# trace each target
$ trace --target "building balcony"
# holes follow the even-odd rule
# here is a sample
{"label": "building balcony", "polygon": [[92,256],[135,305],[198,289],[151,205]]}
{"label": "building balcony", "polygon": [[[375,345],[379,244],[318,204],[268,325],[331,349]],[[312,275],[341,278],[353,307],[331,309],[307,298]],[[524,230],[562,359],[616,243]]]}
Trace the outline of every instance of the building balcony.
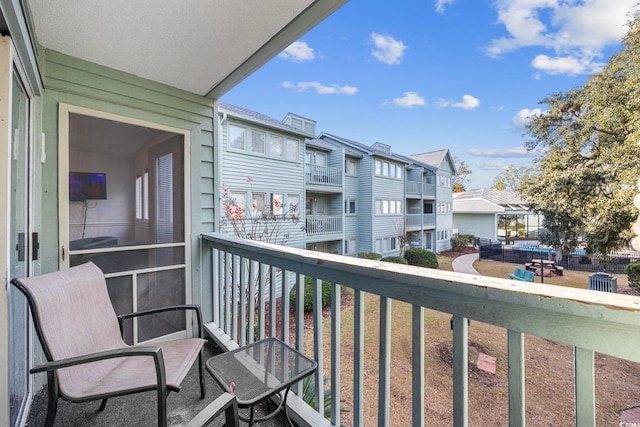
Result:
{"label": "building balcony", "polygon": [[[573,425],[596,426],[596,396],[595,353],[602,353],[612,360],[640,361],[640,353],[632,338],[640,335],[640,308],[637,297],[456,273],[316,252],[239,239],[208,232],[201,236],[205,252],[201,258],[203,301],[210,301],[213,309],[204,315],[209,319],[207,330],[224,349],[240,346],[266,336],[279,336],[317,361],[320,377],[315,377],[314,411],[301,399],[302,383],[294,386],[287,402],[292,420],[299,425],[365,425],[374,417],[371,425],[390,425],[391,407],[409,414],[412,426],[424,426],[430,397],[442,391],[425,389],[425,352],[431,345],[428,334],[431,311],[451,317],[451,420],[442,423],[460,426],[469,425],[469,326],[479,322],[504,331],[506,355],[502,362],[508,371],[508,387],[496,395],[508,412],[505,424],[524,427],[531,411],[545,411],[544,407],[528,407],[525,386],[525,369],[530,359],[525,349],[525,339],[538,339],[566,345],[573,349],[573,368],[568,374],[572,378],[575,403],[574,411],[566,411]],[[412,328],[402,363],[407,363],[412,373],[410,381],[392,389],[392,372],[399,361],[391,361],[392,327]],[[321,307],[322,281],[329,281],[333,301],[339,301],[344,289],[353,293],[353,315],[342,317],[341,304],[332,304],[330,316],[323,320]],[[290,305],[290,289],[304,296],[304,277],[312,277],[311,298],[314,306],[312,328],[304,328],[303,304]],[[408,324],[392,325],[392,312],[398,303],[409,304]],[[378,315],[365,317],[365,300],[379,302]],[[336,404],[329,408],[329,421],[319,414],[325,414],[324,390]],[[365,332],[372,329],[379,339],[365,342]],[[365,344],[368,354],[376,354],[375,360],[365,360]],[[559,374],[548,369],[544,374],[547,379]],[[545,397],[549,408],[556,404],[552,397]],[[347,341],[352,346],[347,355],[343,347]],[[342,332],[346,326],[353,331],[346,335]],[[365,393],[365,361],[368,386]],[[340,412],[341,406],[347,406],[350,412]],[[344,372],[354,377],[347,382]]]}
{"label": "building balcony", "polygon": [[332,240],[337,238],[341,238],[343,225],[342,219],[342,215],[306,215],[306,232],[307,238],[317,238],[311,240],[315,241],[319,238],[323,240]]}
{"label": "building balcony", "polygon": [[435,227],[435,221],[436,219],[435,214],[406,214],[406,227],[411,230],[420,229],[430,229]]}
{"label": "building balcony", "polygon": [[342,168],[338,167],[321,166],[307,163],[305,166],[305,170],[306,184],[308,185],[322,187],[342,187]]}
{"label": "building balcony", "polygon": [[422,193],[424,197],[431,198],[435,198],[436,196],[436,185],[434,182],[433,184],[429,183],[425,183],[422,188]]}
{"label": "building balcony", "polygon": [[407,196],[413,195],[414,196],[420,197],[422,193],[422,183],[418,181],[413,181],[407,180],[405,183],[405,191]]}

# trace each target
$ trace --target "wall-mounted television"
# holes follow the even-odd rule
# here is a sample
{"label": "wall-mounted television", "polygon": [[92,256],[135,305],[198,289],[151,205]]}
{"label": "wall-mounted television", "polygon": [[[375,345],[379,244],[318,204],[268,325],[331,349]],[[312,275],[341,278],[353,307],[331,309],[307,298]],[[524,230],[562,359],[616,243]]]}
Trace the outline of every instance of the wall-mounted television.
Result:
{"label": "wall-mounted television", "polygon": [[69,175],[69,201],[107,200],[106,174],[102,173],[70,172]]}

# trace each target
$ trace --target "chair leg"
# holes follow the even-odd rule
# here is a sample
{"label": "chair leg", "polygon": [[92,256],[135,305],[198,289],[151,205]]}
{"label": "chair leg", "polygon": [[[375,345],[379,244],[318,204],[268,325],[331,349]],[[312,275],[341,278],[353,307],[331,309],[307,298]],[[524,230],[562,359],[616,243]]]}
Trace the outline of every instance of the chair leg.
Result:
{"label": "chair leg", "polygon": [[164,391],[160,388],[158,388],[158,427],[167,427],[167,409],[166,405],[167,401],[168,391]]}
{"label": "chair leg", "polygon": [[51,427],[53,426],[57,411],[58,391],[57,378],[54,371],[48,371],[47,374],[48,396],[48,403],[47,414],[45,424],[46,427]]}
{"label": "chair leg", "polygon": [[203,350],[201,350],[199,356],[199,370],[200,380],[201,398],[204,399],[205,397],[205,391],[206,391],[204,375],[203,376],[204,370]]}
{"label": "chair leg", "polygon": [[101,404],[98,411],[103,411],[105,409],[107,402],[108,398],[107,400],[106,398],[101,401]]}

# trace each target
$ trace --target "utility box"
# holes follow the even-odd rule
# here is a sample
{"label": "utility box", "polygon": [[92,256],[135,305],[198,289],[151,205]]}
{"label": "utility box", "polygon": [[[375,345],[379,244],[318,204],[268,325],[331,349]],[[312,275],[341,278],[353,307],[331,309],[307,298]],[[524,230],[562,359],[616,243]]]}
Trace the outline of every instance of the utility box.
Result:
{"label": "utility box", "polygon": [[616,293],[617,291],[617,278],[607,274],[603,272],[599,272],[589,276],[588,289],[593,290]]}

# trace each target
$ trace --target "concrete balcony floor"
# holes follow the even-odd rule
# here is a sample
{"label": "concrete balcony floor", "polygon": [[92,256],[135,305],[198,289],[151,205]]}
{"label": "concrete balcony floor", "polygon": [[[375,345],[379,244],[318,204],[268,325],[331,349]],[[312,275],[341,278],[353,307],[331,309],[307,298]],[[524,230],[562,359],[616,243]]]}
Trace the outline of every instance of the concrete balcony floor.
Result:
{"label": "concrete balcony floor", "polygon": [[[157,426],[157,396],[155,391],[110,398],[104,411],[98,412],[100,401],[96,401],[81,403],[72,403],[59,398],[57,413],[54,426],[75,427],[100,427],[127,426],[136,427]],[[182,426],[189,421],[209,403],[222,393],[221,389],[209,374],[205,370],[206,395],[205,399],[200,399],[197,365],[194,365],[185,379],[181,391],[177,393],[173,392],[169,393],[167,401],[168,426],[175,427]],[[27,424],[29,426],[43,426],[45,422],[47,409],[47,392],[45,386],[34,398]],[[289,426],[285,414],[281,412],[273,418],[255,425],[262,427]],[[205,360],[221,351],[209,341],[205,346]],[[209,425],[215,427],[224,425],[224,414],[214,422]],[[240,408],[240,413],[248,417],[248,410]],[[248,424],[241,421],[240,426]]]}

